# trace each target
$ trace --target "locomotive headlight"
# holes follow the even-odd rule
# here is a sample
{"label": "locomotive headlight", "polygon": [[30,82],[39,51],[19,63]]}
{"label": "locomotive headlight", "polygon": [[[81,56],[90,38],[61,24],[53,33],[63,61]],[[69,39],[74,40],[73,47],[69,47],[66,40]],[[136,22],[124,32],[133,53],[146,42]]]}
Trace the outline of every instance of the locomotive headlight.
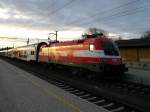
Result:
{"label": "locomotive headlight", "polygon": [[94,50],[94,45],[93,44],[89,44],[89,50],[92,51]]}

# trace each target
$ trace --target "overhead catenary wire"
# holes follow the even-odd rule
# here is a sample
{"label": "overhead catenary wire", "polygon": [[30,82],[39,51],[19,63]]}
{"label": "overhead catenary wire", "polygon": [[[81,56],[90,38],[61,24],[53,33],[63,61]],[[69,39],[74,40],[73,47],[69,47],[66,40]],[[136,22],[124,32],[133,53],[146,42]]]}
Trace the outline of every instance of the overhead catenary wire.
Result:
{"label": "overhead catenary wire", "polygon": [[150,7],[145,7],[148,6],[150,5],[150,4],[148,4],[144,5],[144,6],[131,9],[127,9],[127,10],[116,13],[108,16],[103,17],[95,18],[89,21],[84,22],[78,25],[82,26],[85,25],[92,24],[93,20],[94,22],[99,20],[100,21],[106,21],[114,19],[112,18],[117,18],[129,15],[131,15],[135,14],[139,12],[142,12],[150,8]]}
{"label": "overhead catenary wire", "polygon": [[[94,24],[91,22],[95,22],[97,20],[101,20],[106,21],[104,20],[112,17],[110,16],[113,16],[124,13],[124,12],[127,13],[124,11],[120,11],[114,14],[103,17],[100,17],[98,16],[104,13],[107,14],[105,13],[109,13],[113,11],[114,10],[118,9],[119,10],[121,8],[126,7],[132,4],[138,3],[140,0],[133,0],[135,1],[128,2],[126,3],[113,8],[111,8],[111,9],[100,12],[97,13],[87,17],[81,19],[83,20],[79,21],[75,21],[77,20],[71,22],[71,25],[70,23],[66,25],[70,26],[73,25],[78,27],[79,25],[79,27],[82,26],[90,24]],[[135,9],[133,9],[129,10],[128,8],[127,12],[128,10],[131,11]],[[67,28],[64,28],[64,30],[67,30]],[[73,29],[72,27],[71,29]]]}
{"label": "overhead catenary wire", "polygon": [[[116,10],[116,9],[122,8],[122,7],[125,7],[134,3],[136,3],[141,0],[136,0],[123,4],[117,7],[111,8],[111,9],[102,12],[99,12],[94,15],[92,15],[92,18],[95,16],[99,15],[100,13],[104,13],[104,12],[106,13],[113,10]],[[60,10],[71,4],[74,0],[72,0],[63,5],[63,6],[57,9],[58,9],[51,12],[50,13],[49,15],[45,16],[43,19],[41,19],[41,21],[38,22],[41,22],[47,19],[49,17],[58,12],[57,11],[59,12],[59,10]],[[91,21],[88,23],[85,21],[85,19],[83,19],[85,22],[80,24],[80,25],[84,25],[85,24],[86,25],[86,24],[92,24]],[[110,15],[110,16],[108,16],[109,19],[111,16],[115,16],[116,14],[115,15]],[[77,23],[77,21],[74,21],[74,22],[70,22],[74,24],[74,23]],[[103,17],[103,19],[107,19],[107,16],[106,17]],[[88,18],[90,18],[89,16]],[[101,20],[102,18],[100,18]],[[95,21],[95,19],[93,21]],[[67,29],[66,27],[65,29]],[[70,23],[68,24],[69,25]],[[119,12],[120,13],[120,12]],[[98,14],[99,13],[99,14]],[[97,19],[97,18],[96,18]],[[99,18],[98,18],[99,19]]]}
{"label": "overhead catenary wire", "polygon": [[[143,5],[143,6],[130,9],[124,10],[126,11],[122,11],[118,13],[117,13],[104,17],[94,19],[94,21],[98,20],[96,21],[101,20],[102,21],[103,19],[103,22],[107,22],[117,18],[120,18],[125,16],[132,15],[142,12],[146,11],[150,9],[150,7],[146,7],[150,5],[150,4],[145,4],[147,5]],[[85,23],[80,24],[80,26],[91,24],[94,24],[90,21],[89,23],[85,22]]]}
{"label": "overhead catenary wire", "polygon": [[[115,19],[119,19],[117,18],[122,17],[136,14],[137,13],[143,12],[149,10],[150,10],[150,7],[146,7],[148,8],[144,8],[140,10],[138,10],[124,14],[118,16],[114,18]],[[113,17],[111,20],[106,20],[105,22],[109,23],[107,22],[109,21],[110,23],[113,19]],[[123,28],[124,30],[126,29],[124,28]],[[138,28],[137,28],[135,29],[140,29]],[[142,31],[141,33],[143,33]],[[143,29],[143,31],[144,31],[144,30]]]}
{"label": "overhead catenary wire", "polygon": [[63,9],[74,2],[76,0],[71,0],[65,4],[57,9],[51,12],[50,13],[47,17],[51,16],[56,13]]}
{"label": "overhead catenary wire", "polygon": [[[45,20],[49,18],[47,17],[52,17],[52,16],[60,11],[74,2],[76,1],[74,0],[70,0],[70,1],[66,3],[60,7],[55,10],[50,12],[47,16],[45,16],[38,20],[38,24],[40,22],[46,21]],[[34,23],[32,24],[29,25],[32,26],[36,24],[37,23]]]}
{"label": "overhead catenary wire", "polygon": [[[38,19],[38,23],[45,21],[47,19],[49,18],[47,17],[51,17],[55,14],[60,11],[64,8],[73,3],[75,0],[71,0],[65,4],[61,7],[51,12],[46,16],[42,17],[39,21]],[[95,15],[96,16],[102,13],[106,13],[120,8],[125,7],[132,4],[138,2],[136,1],[141,1],[139,0],[134,0],[126,3],[113,8],[111,8],[111,9],[100,12],[97,13],[92,15],[92,19]],[[69,27],[69,24],[72,24],[78,21],[76,20],[67,24]],[[61,27],[60,25],[59,29],[65,29],[65,30],[69,28],[61,28]],[[37,23],[34,23],[32,24],[29,25],[32,26],[36,24]],[[90,19],[88,18],[84,17],[86,18],[85,19]],[[53,5],[55,3],[54,1]],[[82,19],[83,21],[84,19],[84,18]]]}
{"label": "overhead catenary wire", "polygon": [[[134,14],[134,12],[128,11],[130,12],[125,12],[124,14],[120,14],[123,12],[119,12],[118,14],[116,13],[112,15],[112,14],[105,17],[100,17],[96,18],[96,20],[93,18],[94,20],[93,19],[94,23],[95,21],[100,21],[98,20],[103,21],[105,22],[110,20],[110,21],[118,17],[118,18],[121,17]],[[48,15],[43,18],[42,17],[39,21],[38,19],[38,22],[41,22],[45,20],[49,17],[52,16],[63,9],[64,8],[71,4],[71,3],[75,1],[73,0],[71,0],[65,4],[57,9],[53,11],[51,11]],[[100,14],[97,14],[99,13],[103,13],[105,12],[105,13],[107,13],[107,11],[109,12],[110,11],[122,8],[122,7],[127,6],[133,3],[138,3],[135,1],[139,1],[140,0],[135,0],[133,1],[131,1],[127,3],[121,5],[117,7],[115,7],[109,10],[107,10],[103,12],[101,12],[96,13],[95,16],[95,17]],[[93,22],[91,21],[90,20],[88,24],[88,21],[85,21],[85,19],[83,19],[84,23],[79,24],[81,26],[88,25],[89,24],[93,24]],[[77,24],[79,23],[77,22],[82,22],[82,21],[73,21],[75,22],[71,24],[77,23]],[[139,8],[138,10],[137,8],[135,12],[136,13],[138,13],[139,12]],[[144,12],[144,10],[148,10],[147,9],[143,9]],[[141,8],[140,10],[143,10]],[[70,24],[69,22],[68,26]],[[88,18],[90,18],[89,16]],[[141,12],[143,11],[141,11],[140,12]]]}
{"label": "overhead catenary wire", "polygon": [[[55,10],[50,12],[48,15],[41,18],[37,21],[30,24],[26,24],[26,27],[30,27],[31,30],[31,27],[35,27],[35,26],[37,23],[38,21],[38,23],[44,21],[49,17],[51,17],[55,14],[57,13],[71,4],[77,0],[71,0],[69,1],[60,7],[56,9]],[[46,8],[48,10],[50,7],[51,6],[57,3],[59,1],[55,0],[51,5],[50,3],[50,6]]]}
{"label": "overhead catenary wire", "polygon": [[129,2],[128,2],[120,5],[116,7],[114,7],[110,9],[98,12],[87,17],[82,17],[81,19],[77,19],[72,21],[69,23],[66,24],[69,25],[70,25],[78,23],[82,21],[84,21],[88,19],[90,18],[88,17],[93,17],[91,18],[98,17],[96,16],[106,13],[104,14],[109,13],[113,11],[118,9],[119,10],[121,8],[129,6],[129,5],[137,3],[137,2],[141,0],[134,0]]}

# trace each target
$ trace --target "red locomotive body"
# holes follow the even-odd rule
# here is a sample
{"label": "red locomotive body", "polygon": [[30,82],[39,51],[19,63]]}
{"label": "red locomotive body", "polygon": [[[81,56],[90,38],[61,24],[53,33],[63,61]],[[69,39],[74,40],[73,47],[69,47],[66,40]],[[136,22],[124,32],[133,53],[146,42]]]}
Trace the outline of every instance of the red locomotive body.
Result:
{"label": "red locomotive body", "polygon": [[98,36],[91,35],[87,35],[85,39],[81,40],[71,41],[62,42],[50,43],[49,45],[45,46],[41,46],[39,53],[38,61],[41,62],[53,63],[58,64],[62,64],[80,68],[83,68],[91,71],[100,72],[114,72],[112,71],[119,72],[123,72],[126,70],[124,65],[122,62],[120,54],[118,49],[114,42],[110,39]]}
{"label": "red locomotive body", "polygon": [[61,42],[50,42],[47,46],[47,43],[43,42],[36,44],[24,46],[0,52],[0,54],[2,54],[9,57],[15,58],[26,61],[35,61],[44,63],[55,64],[65,65],[70,66],[74,69],[74,68],[78,68],[75,70],[80,70],[85,69],[91,71],[97,72],[97,73],[101,72],[108,73],[112,72],[119,73],[119,74],[125,72],[127,69],[123,63],[122,62],[121,56],[120,56],[118,48],[112,40],[108,38],[102,37],[102,35],[95,34],[97,35],[86,35],[84,39],[80,40],[69,41]]}

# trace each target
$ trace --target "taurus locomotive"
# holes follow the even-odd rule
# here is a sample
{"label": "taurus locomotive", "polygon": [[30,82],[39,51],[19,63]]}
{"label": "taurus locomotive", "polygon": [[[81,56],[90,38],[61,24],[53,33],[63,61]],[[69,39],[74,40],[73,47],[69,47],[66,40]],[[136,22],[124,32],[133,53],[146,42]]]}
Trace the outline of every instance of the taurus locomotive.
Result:
{"label": "taurus locomotive", "polygon": [[84,39],[68,41],[58,42],[59,41],[48,42],[50,43],[43,42],[36,44],[29,45],[15,48],[9,50],[1,51],[1,55],[2,54],[9,57],[27,61],[33,61],[42,63],[46,63],[50,65],[52,64],[59,65],[64,65],[70,67],[74,67],[78,69],[78,70],[83,69],[88,71],[92,71],[98,73],[102,73],[100,72],[107,73],[113,73],[111,72],[119,73],[123,73],[128,70],[127,69],[123,63],[117,46],[111,39],[104,37],[100,34],[94,34],[90,35],[86,35],[85,34]]}

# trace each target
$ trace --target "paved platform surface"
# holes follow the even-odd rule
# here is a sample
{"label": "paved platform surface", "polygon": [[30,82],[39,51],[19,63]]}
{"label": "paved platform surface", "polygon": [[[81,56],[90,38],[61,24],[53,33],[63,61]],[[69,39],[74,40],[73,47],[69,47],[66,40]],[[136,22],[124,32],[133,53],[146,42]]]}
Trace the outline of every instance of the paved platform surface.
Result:
{"label": "paved platform surface", "polygon": [[69,93],[45,81],[14,66],[0,59],[0,112],[108,112],[108,111],[89,102],[76,96]]}
{"label": "paved platform surface", "polygon": [[140,69],[146,70],[150,70],[150,62],[125,62],[127,67],[129,68]]}
{"label": "paved platform surface", "polygon": [[146,70],[140,69],[129,68],[129,69],[126,75],[126,80],[127,80],[138,83],[145,84],[150,86],[150,70]]}

